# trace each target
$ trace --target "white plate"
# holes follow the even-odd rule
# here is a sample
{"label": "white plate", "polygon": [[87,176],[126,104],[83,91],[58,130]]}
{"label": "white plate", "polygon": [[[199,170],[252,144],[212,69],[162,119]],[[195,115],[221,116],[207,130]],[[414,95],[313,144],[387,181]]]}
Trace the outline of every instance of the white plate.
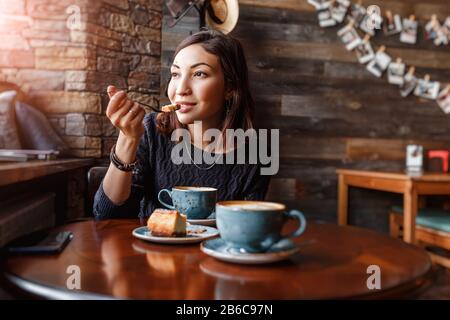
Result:
{"label": "white plate", "polygon": [[[177,244],[196,243],[217,236],[219,233],[217,229],[212,227],[196,225],[187,225],[187,233],[188,233],[186,237],[157,237],[152,235],[150,230],[145,226],[139,227],[133,230],[132,234],[137,238],[148,241],[152,242],[170,244]],[[205,231],[201,233],[189,233],[197,231],[205,228]]]}

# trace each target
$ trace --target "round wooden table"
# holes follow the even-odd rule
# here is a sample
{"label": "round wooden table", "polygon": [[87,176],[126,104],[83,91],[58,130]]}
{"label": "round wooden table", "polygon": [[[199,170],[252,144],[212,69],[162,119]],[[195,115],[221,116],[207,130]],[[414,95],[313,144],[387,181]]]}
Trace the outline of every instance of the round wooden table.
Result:
{"label": "round wooden table", "polygon": [[[292,299],[395,298],[404,297],[419,291],[430,282],[431,262],[426,252],[419,248],[381,234],[357,227],[310,223],[305,234],[295,240],[300,248],[299,252],[287,260],[268,265],[240,265],[218,261],[200,251],[199,244],[181,245],[167,245],[148,243],[133,237],[131,231],[142,224],[137,220],[109,220],[105,221],[86,221],[60,226],[57,230],[71,230],[74,234],[74,238],[60,255],[40,255],[16,256],[3,257],[2,274],[9,284],[34,296],[52,299],[126,298],[139,299]],[[381,289],[369,289],[366,282],[372,274],[367,272],[370,265],[379,265],[381,274]],[[78,266],[80,271],[80,289],[68,290],[67,285],[68,279],[74,272],[68,266]],[[286,232],[296,227],[292,224],[286,226]]]}

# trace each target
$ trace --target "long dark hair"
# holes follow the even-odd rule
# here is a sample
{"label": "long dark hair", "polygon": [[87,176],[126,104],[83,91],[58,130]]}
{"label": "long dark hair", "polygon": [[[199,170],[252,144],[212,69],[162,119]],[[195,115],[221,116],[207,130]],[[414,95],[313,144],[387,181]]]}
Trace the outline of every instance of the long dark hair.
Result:
{"label": "long dark hair", "polygon": [[[184,39],[178,46],[174,54],[174,58],[182,49],[194,44],[200,44],[209,53],[216,55],[219,59],[224,76],[225,84],[225,89],[231,91],[231,97],[225,101],[227,111],[224,112],[224,119],[222,128],[217,128],[222,131],[222,135],[226,140],[225,133],[225,129],[241,129],[245,130],[253,128],[254,104],[249,88],[248,71],[245,55],[241,43],[236,39],[230,36],[214,30],[207,30],[198,32]],[[170,136],[173,130],[184,127],[178,120],[175,113],[159,113],[157,117],[157,128],[159,132],[165,135]],[[170,79],[166,85],[166,96],[168,95],[167,90]]]}

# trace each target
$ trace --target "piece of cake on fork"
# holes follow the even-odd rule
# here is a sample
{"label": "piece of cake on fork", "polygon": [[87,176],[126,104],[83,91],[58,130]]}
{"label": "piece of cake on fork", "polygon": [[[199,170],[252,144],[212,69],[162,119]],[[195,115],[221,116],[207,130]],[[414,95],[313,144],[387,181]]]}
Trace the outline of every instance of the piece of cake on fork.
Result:
{"label": "piece of cake on fork", "polygon": [[186,237],[186,216],[182,214],[175,210],[155,209],[149,219],[147,225],[153,236],[166,237]]}
{"label": "piece of cake on fork", "polygon": [[180,105],[175,104],[171,104],[169,105],[165,105],[161,107],[161,111],[164,112],[171,112],[179,110],[181,108]]}

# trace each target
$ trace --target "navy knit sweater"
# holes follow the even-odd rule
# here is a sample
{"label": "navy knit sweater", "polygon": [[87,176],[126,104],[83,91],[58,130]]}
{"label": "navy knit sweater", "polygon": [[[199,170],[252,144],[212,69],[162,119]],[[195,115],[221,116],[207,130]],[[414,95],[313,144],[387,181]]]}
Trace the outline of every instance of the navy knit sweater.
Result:
{"label": "navy knit sweater", "polygon": [[[217,201],[228,200],[264,200],[268,187],[270,176],[260,174],[261,164],[248,164],[248,149],[245,164],[226,164],[224,160],[222,164],[218,163],[213,166],[205,164],[174,164],[171,159],[171,152],[176,143],[156,130],[156,113],[150,113],[145,116],[144,121],[145,132],[140,141],[137,153],[137,158],[139,162],[139,172],[133,175],[132,180],[131,192],[129,197],[123,204],[114,204],[104,192],[102,182],[95,196],[93,212],[97,219],[147,217],[152,213],[155,208],[163,208],[157,198],[158,192],[165,187],[169,189],[175,186],[196,186],[213,187],[218,189]],[[195,147],[191,147],[191,156],[194,160],[194,152],[205,152]],[[170,198],[164,198],[163,200],[170,203]]]}

